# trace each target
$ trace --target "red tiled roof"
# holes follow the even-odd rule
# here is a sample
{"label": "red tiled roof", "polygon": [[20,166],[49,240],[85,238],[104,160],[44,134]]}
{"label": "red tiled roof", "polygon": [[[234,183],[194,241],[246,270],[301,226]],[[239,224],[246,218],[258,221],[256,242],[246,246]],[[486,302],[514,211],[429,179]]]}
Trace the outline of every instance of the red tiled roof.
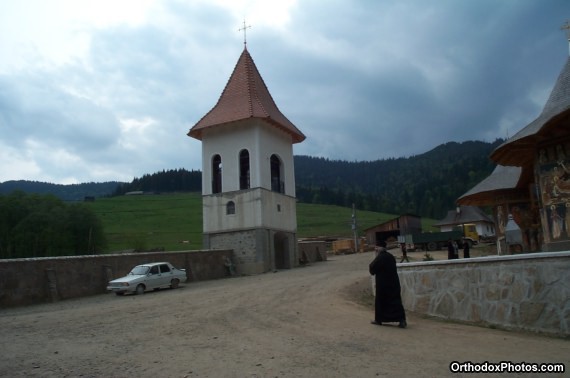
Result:
{"label": "red tiled roof", "polygon": [[200,140],[204,129],[236,121],[252,118],[257,118],[265,120],[270,124],[283,130],[291,135],[293,143],[302,142],[305,138],[304,134],[298,129],[283,115],[276,105],[255,65],[254,61],[245,47],[216,105],[200,120],[189,130],[188,135]]}

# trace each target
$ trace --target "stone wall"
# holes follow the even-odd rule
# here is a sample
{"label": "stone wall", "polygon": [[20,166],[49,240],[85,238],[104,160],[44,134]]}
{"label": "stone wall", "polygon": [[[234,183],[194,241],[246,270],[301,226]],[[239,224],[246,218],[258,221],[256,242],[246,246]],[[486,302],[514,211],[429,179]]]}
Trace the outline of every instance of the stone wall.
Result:
{"label": "stone wall", "polygon": [[176,267],[186,269],[189,282],[221,278],[227,276],[227,270],[225,265],[226,257],[232,258],[232,249],[195,251],[136,253],[104,255],[0,260],[0,308],[11,306],[23,305],[46,302],[104,293],[108,281],[126,275],[134,266],[149,262],[168,261]]}
{"label": "stone wall", "polygon": [[233,258],[237,274],[259,274],[278,269],[289,269],[299,265],[298,260],[297,241],[296,234],[288,232],[263,228],[253,228],[255,229],[242,230],[214,233],[203,233],[204,248],[231,249],[234,251]]}
{"label": "stone wall", "polygon": [[566,337],[570,337],[570,252],[553,252],[503,256],[497,256],[454,260],[411,263],[398,265],[404,307],[408,310],[436,317],[495,326],[502,328],[532,331]]}
{"label": "stone wall", "polygon": [[234,252],[233,257],[233,261],[236,267],[237,274],[259,274],[269,271],[274,263],[272,258],[269,240],[268,230],[260,229],[252,229],[239,231],[203,234],[206,241],[203,247],[220,249],[227,248],[232,248]]}

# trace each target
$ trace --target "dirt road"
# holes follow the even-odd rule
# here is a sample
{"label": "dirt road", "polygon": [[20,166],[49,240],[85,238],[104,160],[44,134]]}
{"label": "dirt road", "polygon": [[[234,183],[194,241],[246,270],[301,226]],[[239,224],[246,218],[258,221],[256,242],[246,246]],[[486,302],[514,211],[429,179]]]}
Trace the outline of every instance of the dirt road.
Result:
{"label": "dirt road", "polygon": [[451,361],[492,362],[563,362],[570,368],[570,341],[437,321],[408,314],[408,328],[370,325],[373,311],[354,300],[369,281],[367,266],[373,254],[366,254],[334,256],[328,261],[301,268],[261,275],[187,284],[184,288],[123,297],[107,294],[52,304],[0,310],[0,376],[53,377],[343,377],[416,376],[428,377],[461,376],[448,371]]}

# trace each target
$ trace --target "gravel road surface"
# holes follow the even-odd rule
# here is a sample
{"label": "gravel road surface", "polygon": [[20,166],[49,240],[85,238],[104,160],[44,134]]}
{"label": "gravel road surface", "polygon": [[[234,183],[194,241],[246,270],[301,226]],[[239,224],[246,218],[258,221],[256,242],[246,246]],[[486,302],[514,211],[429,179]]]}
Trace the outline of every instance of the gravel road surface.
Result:
{"label": "gravel road surface", "polygon": [[[570,341],[524,333],[510,332],[435,320],[408,313],[408,328],[370,325],[374,311],[360,301],[363,291],[371,283],[366,269],[373,257],[372,253],[332,257],[327,261],[300,268],[259,275],[185,284],[182,288],[122,297],[106,294],[54,303],[0,310],[0,377],[309,377],[343,377],[414,376],[421,377],[470,376],[474,374],[452,374],[449,370],[451,361],[466,362],[563,362],[570,368]],[[508,374],[509,377],[555,377],[563,374]]]}

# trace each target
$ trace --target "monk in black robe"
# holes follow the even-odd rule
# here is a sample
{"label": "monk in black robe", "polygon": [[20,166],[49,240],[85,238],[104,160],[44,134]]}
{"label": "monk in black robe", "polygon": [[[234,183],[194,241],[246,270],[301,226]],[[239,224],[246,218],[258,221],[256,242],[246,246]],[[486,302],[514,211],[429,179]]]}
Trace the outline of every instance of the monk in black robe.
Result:
{"label": "monk in black robe", "polygon": [[463,246],[464,258],[470,258],[470,246],[468,240],[464,239],[463,240]]}
{"label": "monk in black robe", "polygon": [[394,256],[387,251],[384,242],[381,246],[377,248],[378,253],[375,259],[370,263],[369,268],[370,274],[375,276],[376,291],[375,304],[375,318],[372,324],[379,325],[386,322],[398,322],[401,329],[407,326],[405,314],[401,298],[401,289]]}

